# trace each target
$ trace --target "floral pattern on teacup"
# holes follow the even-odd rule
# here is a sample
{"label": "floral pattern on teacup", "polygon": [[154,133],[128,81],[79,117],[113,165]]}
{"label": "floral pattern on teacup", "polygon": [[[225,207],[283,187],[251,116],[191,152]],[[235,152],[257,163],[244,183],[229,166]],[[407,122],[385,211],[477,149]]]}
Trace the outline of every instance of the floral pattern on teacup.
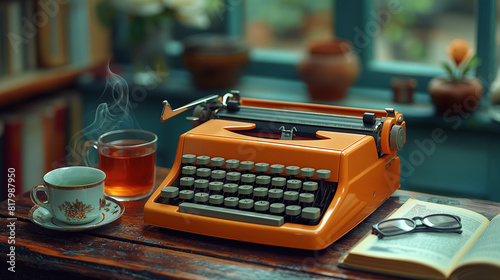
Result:
{"label": "floral pattern on teacup", "polygon": [[91,212],[96,208],[92,208],[91,205],[87,205],[76,199],[76,202],[71,203],[71,202],[66,201],[62,204],[58,206],[59,210],[65,212],[65,216],[67,217],[68,221],[75,220],[79,221],[87,218],[86,214]]}

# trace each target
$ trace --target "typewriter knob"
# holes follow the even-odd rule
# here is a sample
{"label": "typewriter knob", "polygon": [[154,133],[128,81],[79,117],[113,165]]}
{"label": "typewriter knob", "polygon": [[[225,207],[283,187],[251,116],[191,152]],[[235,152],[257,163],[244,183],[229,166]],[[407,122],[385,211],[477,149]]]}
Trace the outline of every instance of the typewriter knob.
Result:
{"label": "typewriter knob", "polygon": [[392,150],[394,150],[398,151],[402,149],[405,143],[405,134],[404,127],[399,125],[393,125],[391,129],[390,134],[389,143]]}

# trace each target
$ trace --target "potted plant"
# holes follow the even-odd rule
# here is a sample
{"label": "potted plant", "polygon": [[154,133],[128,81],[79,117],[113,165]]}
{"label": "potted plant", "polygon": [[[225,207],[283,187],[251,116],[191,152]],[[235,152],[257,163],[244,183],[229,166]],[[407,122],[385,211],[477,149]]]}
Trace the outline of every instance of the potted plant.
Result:
{"label": "potted plant", "polygon": [[449,115],[467,114],[475,110],[478,105],[483,93],[483,86],[478,78],[467,75],[469,71],[478,66],[479,60],[467,43],[467,42],[461,39],[457,39],[451,42],[447,50],[448,54],[452,61],[442,63],[448,75],[445,77],[435,77],[429,82],[428,89],[430,95],[438,113]]}

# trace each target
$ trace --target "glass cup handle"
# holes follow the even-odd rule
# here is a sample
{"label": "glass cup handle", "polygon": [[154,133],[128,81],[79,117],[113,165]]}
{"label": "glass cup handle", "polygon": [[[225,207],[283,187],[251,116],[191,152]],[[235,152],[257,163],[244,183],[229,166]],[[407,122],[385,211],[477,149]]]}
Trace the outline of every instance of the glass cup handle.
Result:
{"label": "glass cup handle", "polygon": [[90,141],[86,141],[84,145],[83,144],[82,152],[84,156],[83,159],[87,167],[88,166],[93,167],[97,167],[97,165],[93,165],[90,159],[90,152],[91,148],[95,148],[93,149],[98,150],[97,141],[93,140],[88,140]]}
{"label": "glass cup handle", "polygon": [[[45,185],[39,185],[34,187],[33,187],[30,193],[30,197],[33,203],[50,211],[49,206],[49,195],[47,191],[47,189]],[[46,201],[42,201],[38,199],[37,194],[38,191],[42,191],[46,193],[47,199]]]}

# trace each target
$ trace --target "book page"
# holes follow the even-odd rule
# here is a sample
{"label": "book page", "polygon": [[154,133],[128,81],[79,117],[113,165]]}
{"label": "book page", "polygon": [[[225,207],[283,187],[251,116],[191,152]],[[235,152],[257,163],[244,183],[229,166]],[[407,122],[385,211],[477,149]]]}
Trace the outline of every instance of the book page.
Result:
{"label": "book page", "polygon": [[423,217],[427,215],[442,213],[456,215],[461,218],[463,232],[461,234],[455,233],[429,232],[418,232],[399,235],[380,239],[375,235],[367,236],[359,245],[354,247],[349,253],[356,254],[378,258],[383,258],[422,263],[434,268],[445,275],[450,275],[453,266],[465,253],[480,233],[489,222],[485,217],[475,212],[457,207],[420,201],[410,198],[407,202],[388,218],[394,218],[405,217],[403,218]]}
{"label": "book page", "polygon": [[481,234],[479,237],[469,250],[460,261],[458,265],[460,266],[472,263],[488,263],[495,264],[500,267],[500,215],[498,215],[492,219],[490,223]]}

